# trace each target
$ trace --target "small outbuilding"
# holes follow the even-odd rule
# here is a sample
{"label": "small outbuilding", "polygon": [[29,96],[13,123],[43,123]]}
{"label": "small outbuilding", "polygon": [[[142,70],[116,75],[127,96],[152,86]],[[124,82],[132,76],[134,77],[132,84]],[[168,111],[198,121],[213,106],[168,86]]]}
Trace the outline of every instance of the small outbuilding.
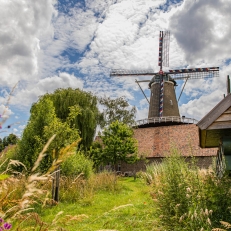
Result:
{"label": "small outbuilding", "polygon": [[231,94],[228,94],[225,98],[218,103],[212,110],[197,123],[198,128],[199,126],[199,131],[200,147],[205,148],[213,148],[218,147],[216,166],[217,170],[217,175],[222,176],[225,169],[227,170],[231,170]]}
{"label": "small outbuilding", "polygon": [[200,147],[205,148],[210,148],[219,147],[220,141],[222,137],[231,137],[231,94],[229,94],[221,101],[206,115],[197,123],[198,128],[199,126],[199,131]]}

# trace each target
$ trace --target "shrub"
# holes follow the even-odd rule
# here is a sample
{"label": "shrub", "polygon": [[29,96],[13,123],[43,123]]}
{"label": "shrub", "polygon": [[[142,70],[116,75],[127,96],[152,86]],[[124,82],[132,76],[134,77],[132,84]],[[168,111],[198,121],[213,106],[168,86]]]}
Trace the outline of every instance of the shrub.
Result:
{"label": "shrub", "polygon": [[86,157],[85,158],[84,154],[79,151],[78,152],[67,157],[62,164],[61,168],[62,172],[61,171],[62,175],[70,177],[75,177],[82,173],[83,173],[86,178],[89,178],[92,173],[93,163],[93,162]]}

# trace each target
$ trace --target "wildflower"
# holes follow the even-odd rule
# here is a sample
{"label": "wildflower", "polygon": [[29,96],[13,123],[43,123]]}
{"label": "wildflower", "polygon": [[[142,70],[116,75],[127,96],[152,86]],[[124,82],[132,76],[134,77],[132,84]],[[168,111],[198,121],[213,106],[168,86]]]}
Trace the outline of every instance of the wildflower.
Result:
{"label": "wildflower", "polygon": [[188,187],[187,186],[186,190],[189,194],[191,191],[192,190]]}
{"label": "wildflower", "polygon": [[0,225],[0,231],[7,230],[11,229],[12,225],[6,222],[4,224],[4,221],[1,217],[0,219],[0,223],[1,227]]}
{"label": "wildflower", "polygon": [[209,218],[208,217],[207,221],[210,226],[211,224],[211,222]]}
{"label": "wildflower", "polygon": [[4,225],[3,226],[5,230],[7,230],[11,229],[12,225],[8,223],[4,223]]}

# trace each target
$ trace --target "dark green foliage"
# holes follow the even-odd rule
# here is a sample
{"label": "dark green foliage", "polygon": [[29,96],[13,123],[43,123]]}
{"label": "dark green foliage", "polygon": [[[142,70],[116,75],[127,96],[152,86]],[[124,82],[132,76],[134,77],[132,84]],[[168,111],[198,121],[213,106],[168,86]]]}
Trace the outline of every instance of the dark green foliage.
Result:
{"label": "dark green foliage", "polygon": [[75,117],[71,123],[72,127],[79,130],[80,136],[82,139],[80,143],[86,151],[88,149],[93,141],[94,136],[99,117],[99,112],[97,106],[97,98],[93,94],[88,92],[82,91],[79,89],[75,89],[69,88],[67,89],[57,89],[54,93],[45,95],[41,98],[46,98],[52,101],[54,106],[56,115],[62,122],[66,121],[70,111],[69,107],[77,105],[80,109],[80,113]]}
{"label": "dark green foliage", "polygon": [[104,106],[104,109],[102,114],[101,115],[100,126],[103,127],[110,125],[112,122],[116,121],[116,120],[128,125],[133,125],[135,122],[135,118],[136,110],[135,106],[131,107],[125,98],[126,97],[121,97],[114,99],[112,99],[108,97],[103,97],[99,98],[99,103]]}
{"label": "dark green foliage", "polygon": [[94,141],[96,142],[93,142],[91,147],[90,148],[87,152],[87,154],[91,160],[92,160],[94,164],[93,167],[97,170],[100,165],[105,161],[103,161],[102,144],[98,141]]}
{"label": "dark green foliage", "polygon": [[110,163],[115,166],[117,163],[121,161],[129,163],[134,163],[137,159],[137,141],[133,136],[133,130],[127,125],[118,121],[116,121],[111,123],[109,127],[104,129],[103,133],[100,137],[102,141],[103,145],[103,149],[101,154],[100,155],[101,162],[105,164]]}

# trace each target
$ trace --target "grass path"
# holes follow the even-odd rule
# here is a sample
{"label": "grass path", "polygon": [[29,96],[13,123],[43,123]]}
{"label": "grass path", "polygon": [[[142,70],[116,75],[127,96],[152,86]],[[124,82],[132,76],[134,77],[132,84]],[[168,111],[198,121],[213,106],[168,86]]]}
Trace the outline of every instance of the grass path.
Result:
{"label": "grass path", "polygon": [[[61,203],[57,206],[49,209],[45,209],[42,216],[46,220],[53,220],[55,216],[59,211],[64,211],[60,218],[65,223],[64,228],[71,231],[96,231],[100,230],[135,231],[153,231],[159,229],[155,229],[155,218],[153,213],[154,211],[153,203],[149,191],[149,187],[144,184],[140,179],[135,180],[132,178],[120,178],[119,183],[119,190],[112,192],[100,191],[92,198],[87,198],[80,203],[68,204]],[[72,217],[74,220],[74,225],[67,226]],[[72,215],[69,217],[66,215]]]}

